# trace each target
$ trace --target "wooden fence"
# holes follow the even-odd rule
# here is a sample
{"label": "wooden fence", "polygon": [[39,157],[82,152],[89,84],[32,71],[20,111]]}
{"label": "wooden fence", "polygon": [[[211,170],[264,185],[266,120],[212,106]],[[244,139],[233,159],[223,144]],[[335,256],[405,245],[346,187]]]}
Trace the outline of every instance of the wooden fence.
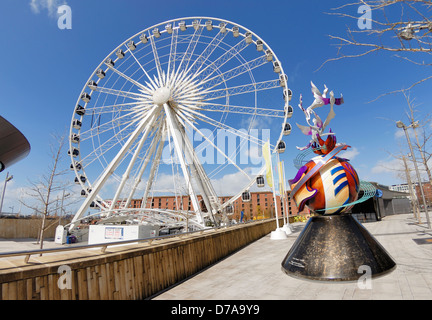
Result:
{"label": "wooden fence", "polygon": [[[0,238],[5,239],[24,239],[28,238],[35,239],[39,238],[40,234],[40,230],[42,222],[42,218],[21,218],[17,219],[7,218],[2,218],[0,221]],[[44,235],[45,238],[54,238],[55,234],[56,227],[58,224],[59,218],[51,218],[51,217],[46,220],[46,227],[48,227],[45,232]],[[63,224],[64,224],[64,219],[62,220]]]}
{"label": "wooden fence", "polygon": [[[169,287],[211,265],[258,239],[266,235],[275,229],[275,219],[265,221],[261,221],[203,233],[190,235],[183,238],[176,238],[156,241],[152,245],[143,244],[125,248],[111,247],[104,253],[87,250],[80,252],[80,257],[72,256],[67,258],[67,254],[48,255],[37,259],[31,258],[31,266],[0,270],[0,298],[4,300],[12,299],[39,300],[134,300],[147,298]],[[61,277],[64,281],[66,288],[60,289],[58,282]],[[63,273],[59,270],[65,266],[69,273]],[[66,287],[69,282],[71,288]]]}

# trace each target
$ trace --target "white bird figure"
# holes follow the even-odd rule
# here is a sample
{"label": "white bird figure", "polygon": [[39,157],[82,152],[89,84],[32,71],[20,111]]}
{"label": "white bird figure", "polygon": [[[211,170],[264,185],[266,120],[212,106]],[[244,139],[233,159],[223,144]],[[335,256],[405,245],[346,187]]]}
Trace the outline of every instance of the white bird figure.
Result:
{"label": "white bird figure", "polygon": [[[318,138],[330,135],[334,135],[336,133],[330,132],[325,134],[323,133],[325,129],[329,124],[331,120],[335,117],[335,113],[333,109],[334,104],[339,105],[343,104],[343,97],[341,94],[341,98],[335,98],[332,90],[330,93],[330,98],[327,98],[328,89],[325,84],[323,94],[319,91],[317,87],[311,81],[311,89],[315,99],[313,103],[306,109],[303,108],[302,104],[302,96],[300,96],[300,101],[299,105],[300,109],[304,112],[306,119],[309,126],[303,126],[296,123],[297,127],[300,129],[303,134],[312,136],[308,145],[304,147],[296,147],[300,150],[304,150],[310,147],[314,143],[319,144]],[[316,113],[313,109],[330,104],[330,111],[324,123],[323,123],[321,119]],[[313,115],[312,124],[310,122],[311,117]]]}
{"label": "white bird figure", "polygon": [[329,114],[328,114],[326,119],[322,127],[323,132],[333,118],[335,117],[335,113],[333,109],[333,108],[335,101],[334,94],[332,90],[330,93],[330,109]]}

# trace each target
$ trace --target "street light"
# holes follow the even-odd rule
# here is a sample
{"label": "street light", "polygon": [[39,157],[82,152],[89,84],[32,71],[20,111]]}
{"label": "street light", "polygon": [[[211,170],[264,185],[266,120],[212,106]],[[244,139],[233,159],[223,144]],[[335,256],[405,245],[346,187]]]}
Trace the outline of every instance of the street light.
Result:
{"label": "street light", "polygon": [[13,176],[9,176],[9,172],[8,172],[6,177],[5,180],[3,189],[2,196],[0,204],[0,215],[2,211],[4,197],[5,193],[6,187],[7,182],[11,181],[13,178]]}
{"label": "street light", "polygon": [[404,40],[409,41],[416,38],[415,33],[419,33],[423,30],[423,34],[418,37],[422,37],[424,36],[432,31],[432,22],[427,22],[429,23],[421,23],[415,24],[409,23],[404,27],[396,29],[401,31],[398,34],[399,37]]}
{"label": "street light", "polygon": [[424,206],[428,227],[430,230],[431,226],[427,205],[425,199],[422,182],[421,179],[418,168],[416,160],[411,143],[408,132],[407,130],[412,127],[413,128],[417,128],[419,125],[418,121],[414,122],[412,122],[410,126],[407,127],[402,121],[397,121],[395,125],[399,128],[403,128],[403,129],[405,133],[410,150],[413,160],[420,189]]}
{"label": "street light", "polygon": [[415,32],[413,26],[410,24],[408,24],[403,30],[399,32],[398,36],[404,40],[408,40],[406,41],[412,40],[415,36]]}
{"label": "street light", "polygon": [[[402,155],[402,160],[403,160],[408,184],[411,201],[413,208],[414,217],[417,218],[418,222],[421,223],[421,219],[418,199],[415,193],[415,187],[413,190],[413,186],[411,180],[410,174],[405,155]],[[411,153],[406,156],[411,157]]]}

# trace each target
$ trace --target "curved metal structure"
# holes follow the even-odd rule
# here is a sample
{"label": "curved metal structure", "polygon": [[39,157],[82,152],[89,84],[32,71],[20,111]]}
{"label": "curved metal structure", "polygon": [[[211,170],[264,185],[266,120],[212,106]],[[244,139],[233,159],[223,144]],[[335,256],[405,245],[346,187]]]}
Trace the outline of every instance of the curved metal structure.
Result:
{"label": "curved metal structure", "polygon": [[31,148],[29,143],[27,139],[20,131],[4,118],[0,116],[0,172],[26,157],[29,153]]}

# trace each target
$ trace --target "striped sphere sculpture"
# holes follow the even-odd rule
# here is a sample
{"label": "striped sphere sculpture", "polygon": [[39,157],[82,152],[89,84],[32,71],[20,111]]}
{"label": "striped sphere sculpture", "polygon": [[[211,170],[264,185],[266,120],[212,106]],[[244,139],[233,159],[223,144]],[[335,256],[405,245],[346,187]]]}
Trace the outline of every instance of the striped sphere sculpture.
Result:
{"label": "striped sphere sculpture", "polygon": [[[347,159],[333,157],[328,161],[309,179],[298,190],[292,197],[301,212],[306,205],[312,211],[317,213],[326,215],[331,214],[339,214],[348,211],[352,206],[348,205],[357,200],[359,191],[359,179],[356,172]],[[317,165],[324,156],[319,156],[312,159],[301,168],[294,179],[290,181],[292,190],[302,178]]]}

